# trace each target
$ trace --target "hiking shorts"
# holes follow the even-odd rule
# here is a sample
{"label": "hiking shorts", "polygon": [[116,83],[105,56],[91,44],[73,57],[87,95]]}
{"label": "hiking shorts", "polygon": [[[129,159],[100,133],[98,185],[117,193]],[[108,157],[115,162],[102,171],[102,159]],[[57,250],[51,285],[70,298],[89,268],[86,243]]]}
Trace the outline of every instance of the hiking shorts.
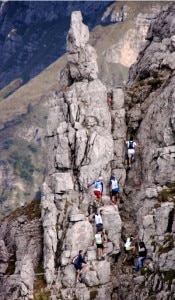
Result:
{"label": "hiking shorts", "polygon": [[96,244],[97,246],[97,248],[99,248],[103,249],[104,248],[103,244]]}
{"label": "hiking shorts", "polygon": [[101,194],[102,195],[100,191],[94,190],[94,194],[98,199],[101,198]]}
{"label": "hiking shorts", "polygon": [[128,149],[128,156],[129,158],[133,156],[132,155],[136,154],[135,153],[135,149]]}
{"label": "hiking shorts", "polygon": [[74,266],[76,270],[82,270],[82,265],[76,264]]}
{"label": "hiking shorts", "polygon": [[115,188],[117,189],[113,189],[112,192],[112,196],[116,196],[114,195],[118,194],[119,190],[119,188]]}

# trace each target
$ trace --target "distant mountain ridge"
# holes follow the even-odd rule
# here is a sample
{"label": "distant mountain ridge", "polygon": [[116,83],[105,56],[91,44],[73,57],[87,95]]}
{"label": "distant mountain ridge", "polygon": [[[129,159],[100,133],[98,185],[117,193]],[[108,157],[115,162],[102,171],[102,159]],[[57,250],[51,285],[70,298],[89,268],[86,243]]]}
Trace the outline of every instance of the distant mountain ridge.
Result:
{"label": "distant mountain ridge", "polygon": [[[0,73],[4,81],[10,81],[12,75],[15,79],[11,83],[0,91],[0,150],[2,163],[0,167],[1,188],[0,192],[1,216],[18,207],[31,201],[36,196],[40,194],[40,190],[43,179],[45,167],[45,141],[46,124],[48,112],[48,99],[54,98],[58,91],[58,83],[60,70],[63,68],[66,62],[66,55],[57,59],[45,69],[43,64],[44,70],[24,84],[21,78],[16,76],[20,70],[15,57],[21,57],[21,69],[23,73],[31,75],[26,68],[32,68],[32,66],[38,70],[39,62],[48,63],[44,60],[45,55],[53,56],[52,48],[55,49],[54,55],[59,56],[59,52],[62,46],[66,44],[66,35],[65,26],[68,26],[70,13],[75,7],[83,11],[83,22],[92,28],[93,24],[98,24],[90,33],[90,44],[95,48],[98,55],[98,66],[99,72],[98,76],[105,85],[109,91],[118,86],[123,86],[128,77],[128,66],[135,61],[145,35],[151,21],[158,13],[160,8],[160,4],[156,2],[117,2],[113,3],[91,2],[85,1],[84,3],[62,2],[52,2],[48,3],[42,2],[5,2],[0,14],[0,18],[2,22],[0,46],[2,55],[6,55],[7,62],[3,65],[8,67]],[[11,52],[11,57],[8,59],[10,52],[6,51],[6,46],[14,40],[17,33],[14,29],[14,24],[20,25],[21,34],[25,37],[26,47],[24,50],[20,48],[15,52]],[[54,8],[58,7],[58,3],[60,8],[59,14],[65,13],[67,23],[63,24],[63,19],[60,18],[60,23],[54,19],[56,18]],[[47,47],[40,51],[37,45],[43,45],[43,36],[48,42]],[[30,63],[25,64],[20,53],[26,50],[26,58]],[[59,39],[54,41],[54,47],[51,38],[52,36],[52,29]],[[42,4],[44,6],[38,16],[35,12],[39,9]],[[106,20],[106,26],[101,26],[101,19]],[[58,31],[62,32],[61,40],[60,42]],[[41,41],[36,41],[39,33],[41,37]],[[7,17],[11,10],[11,20]],[[23,20],[24,10],[27,18]],[[22,32],[22,24],[26,23]],[[16,9],[10,10],[16,4]],[[30,158],[24,157],[23,153]],[[46,23],[40,22],[44,19]],[[21,165],[18,161],[22,161]],[[91,9],[93,12],[91,16]]]}
{"label": "distant mountain ridge", "polygon": [[1,2],[0,11],[0,51],[1,55],[0,78],[0,88],[1,88],[8,84],[17,77],[21,77],[25,82],[32,78],[65,53],[66,47],[65,43],[67,31],[69,27],[70,15],[73,10],[81,10],[87,23],[91,28],[100,23],[105,8],[112,2],[108,1],[86,1],[82,2],[78,1],[7,1]]}

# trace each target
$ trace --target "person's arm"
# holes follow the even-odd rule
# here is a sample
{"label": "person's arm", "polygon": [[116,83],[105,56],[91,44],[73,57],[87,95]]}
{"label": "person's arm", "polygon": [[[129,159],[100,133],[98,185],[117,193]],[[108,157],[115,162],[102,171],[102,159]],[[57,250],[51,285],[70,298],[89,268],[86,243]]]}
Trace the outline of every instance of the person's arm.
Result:
{"label": "person's arm", "polygon": [[87,265],[87,263],[81,255],[81,265],[82,263],[86,265]]}
{"label": "person's arm", "polygon": [[93,186],[95,184],[95,180],[94,182],[90,184],[89,183],[87,187],[89,188]]}
{"label": "person's arm", "polygon": [[138,148],[141,148],[143,146],[141,144],[135,143],[137,145],[134,147]]}

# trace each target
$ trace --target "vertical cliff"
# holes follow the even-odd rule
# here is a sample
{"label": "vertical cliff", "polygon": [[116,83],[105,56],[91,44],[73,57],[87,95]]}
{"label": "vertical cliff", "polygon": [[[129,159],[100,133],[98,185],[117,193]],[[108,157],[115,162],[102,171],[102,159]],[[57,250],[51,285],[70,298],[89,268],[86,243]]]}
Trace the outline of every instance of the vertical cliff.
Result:
{"label": "vertical cliff", "polygon": [[[60,287],[60,297],[66,298],[75,296],[83,299],[83,293],[87,293],[87,300],[95,287],[99,299],[109,298],[112,291],[110,256],[120,252],[121,219],[117,207],[110,206],[109,189],[109,182],[111,171],[120,176],[123,183],[125,179],[122,151],[114,155],[114,144],[121,148],[126,131],[124,119],[125,114],[123,93],[121,89],[117,89],[114,93],[113,107],[107,101],[107,89],[97,77],[98,70],[95,49],[88,44],[89,36],[89,30],[82,22],[81,12],[73,12],[71,19],[71,24],[67,39],[67,64],[61,73],[60,82],[61,91],[57,97],[51,101],[47,128],[48,144],[48,174],[43,185],[42,208],[42,219],[44,231],[44,267],[48,286],[52,285],[55,280]],[[86,218],[89,214],[89,210],[93,205],[93,199],[92,190],[87,186],[100,176],[102,176],[105,183],[104,204],[102,208],[105,227],[107,231],[106,261],[97,261],[94,240],[95,228]],[[83,283],[76,285],[76,275],[74,267],[70,264],[70,260],[81,248],[89,265],[83,273]],[[118,133],[117,129],[119,123],[121,128]]]}
{"label": "vertical cliff", "polygon": [[[143,147],[137,152],[137,156],[132,168],[128,173],[126,187],[130,187],[131,192],[128,197],[132,204],[132,210],[136,226],[139,236],[146,244],[148,251],[148,258],[145,262],[145,267],[133,280],[133,273],[128,280],[128,285],[127,290],[124,294],[125,285],[121,283],[119,290],[120,299],[174,299],[175,293],[174,283],[175,275],[174,269],[175,263],[175,247],[174,243],[175,235],[174,201],[175,197],[175,174],[174,170],[175,164],[175,135],[174,120],[175,116],[174,79],[174,71],[175,67],[174,63],[175,49],[174,39],[175,35],[175,24],[174,20],[175,8],[174,4],[164,6],[160,14],[151,25],[146,38],[146,43],[139,55],[136,63],[130,68],[129,81],[126,87],[126,95],[125,99],[127,112],[126,117],[128,132],[128,136],[132,134]],[[139,182],[139,186],[135,186],[135,182]]]}
{"label": "vertical cliff", "polygon": [[[174,78],[175,24],[174,20],[175,3],[163,7],[158,17],[152,22],[146,38],[146,42],[140,53],[136,63],[130,69],[129,80],[123,93],[121,88],[113,89],[113,102],[107,102],[107,88],[98,77],[97,57],[94,48],[89,43],[89,30],[82,22],[81,12],[77,11],[72,14],[70,28],[67,38],[67,63],[60,75],[58,91],[48,99],[49,113],[47,125],[47,174],[42,188],[41,219],[38,205],[33,207],[32,212],[25,209],[15,212],[13,216],[3,220],[0,229],[0,266],[1,280],[0,292],[2,300],[29,299],[39,299],[35,295],[34,290],[38,267],[43,267],[42,272],[46,281],[46,286],[38,297],[46,297],[46,299],[113,300],[172,300],[175,296],[175,247],[174,243],[175,235],[174,207],[175,199],[174,156],[175,150],[175,119]],[[96,207],[92,191],[87,185],[99,177],[103,176],[105,187],[103,198],[104,206],[101,207],[104,226],[106,233],[105,260],[98,261],[94,244],[95,225],[86,218]],[[133,263],[121,264],[124,256],[123,239],[127,235],[136,233],[145,242],[148,252],[143,268],[137,272],[132,269]],[[132,134],[141,146],[140,151],[137,150],[135,159],[129,171],[125,161],[125,149],[123,140]],[[82,282],[77,284],[74,266],[69,261],[81,248],[88,265],[82,272]],[[120,188],[122,192],[122,199],[118,199],[117,206],[110,205],[109,188],[109,179],[112,172],[120,181]],[[13,254],[13,265],[12,267],[10,258]]]}

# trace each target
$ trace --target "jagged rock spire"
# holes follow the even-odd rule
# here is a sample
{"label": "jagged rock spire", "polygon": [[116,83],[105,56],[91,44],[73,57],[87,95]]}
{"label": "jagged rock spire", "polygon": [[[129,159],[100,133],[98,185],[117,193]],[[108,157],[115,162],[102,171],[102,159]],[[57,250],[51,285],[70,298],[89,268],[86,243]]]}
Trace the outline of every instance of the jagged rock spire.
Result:
{"label": "jagged rock spire", "polygon": [[64,85],[70,85],[74,82],[85,80],[91,81],[92,80],[97,79],[98,68],[97,61],[96,62],[97,57],[95,49],[88,43],[89,39],[89,30],[87,26],[82,23],[82,16],[80,11],[76,11],[72,13],[71,20],[70,29],[67,36],[67,64],[65,68],[61,74],[61,83]]}
{"label": "jagged rock spire", "polygon": [[91,80],[96,79],[97,77],[98,68],[96,60],[97,56],[95,50],[92,46],[88,44],[89,38],[89,31],[87,26],[82,23],[82,16],[80,11],[76,11],[72,13],[70,29],[67,36],[67,48],[68,56],[67,54],[68,65],[70,72],[71,78],[76,81],[80,81],[84,79]]}

